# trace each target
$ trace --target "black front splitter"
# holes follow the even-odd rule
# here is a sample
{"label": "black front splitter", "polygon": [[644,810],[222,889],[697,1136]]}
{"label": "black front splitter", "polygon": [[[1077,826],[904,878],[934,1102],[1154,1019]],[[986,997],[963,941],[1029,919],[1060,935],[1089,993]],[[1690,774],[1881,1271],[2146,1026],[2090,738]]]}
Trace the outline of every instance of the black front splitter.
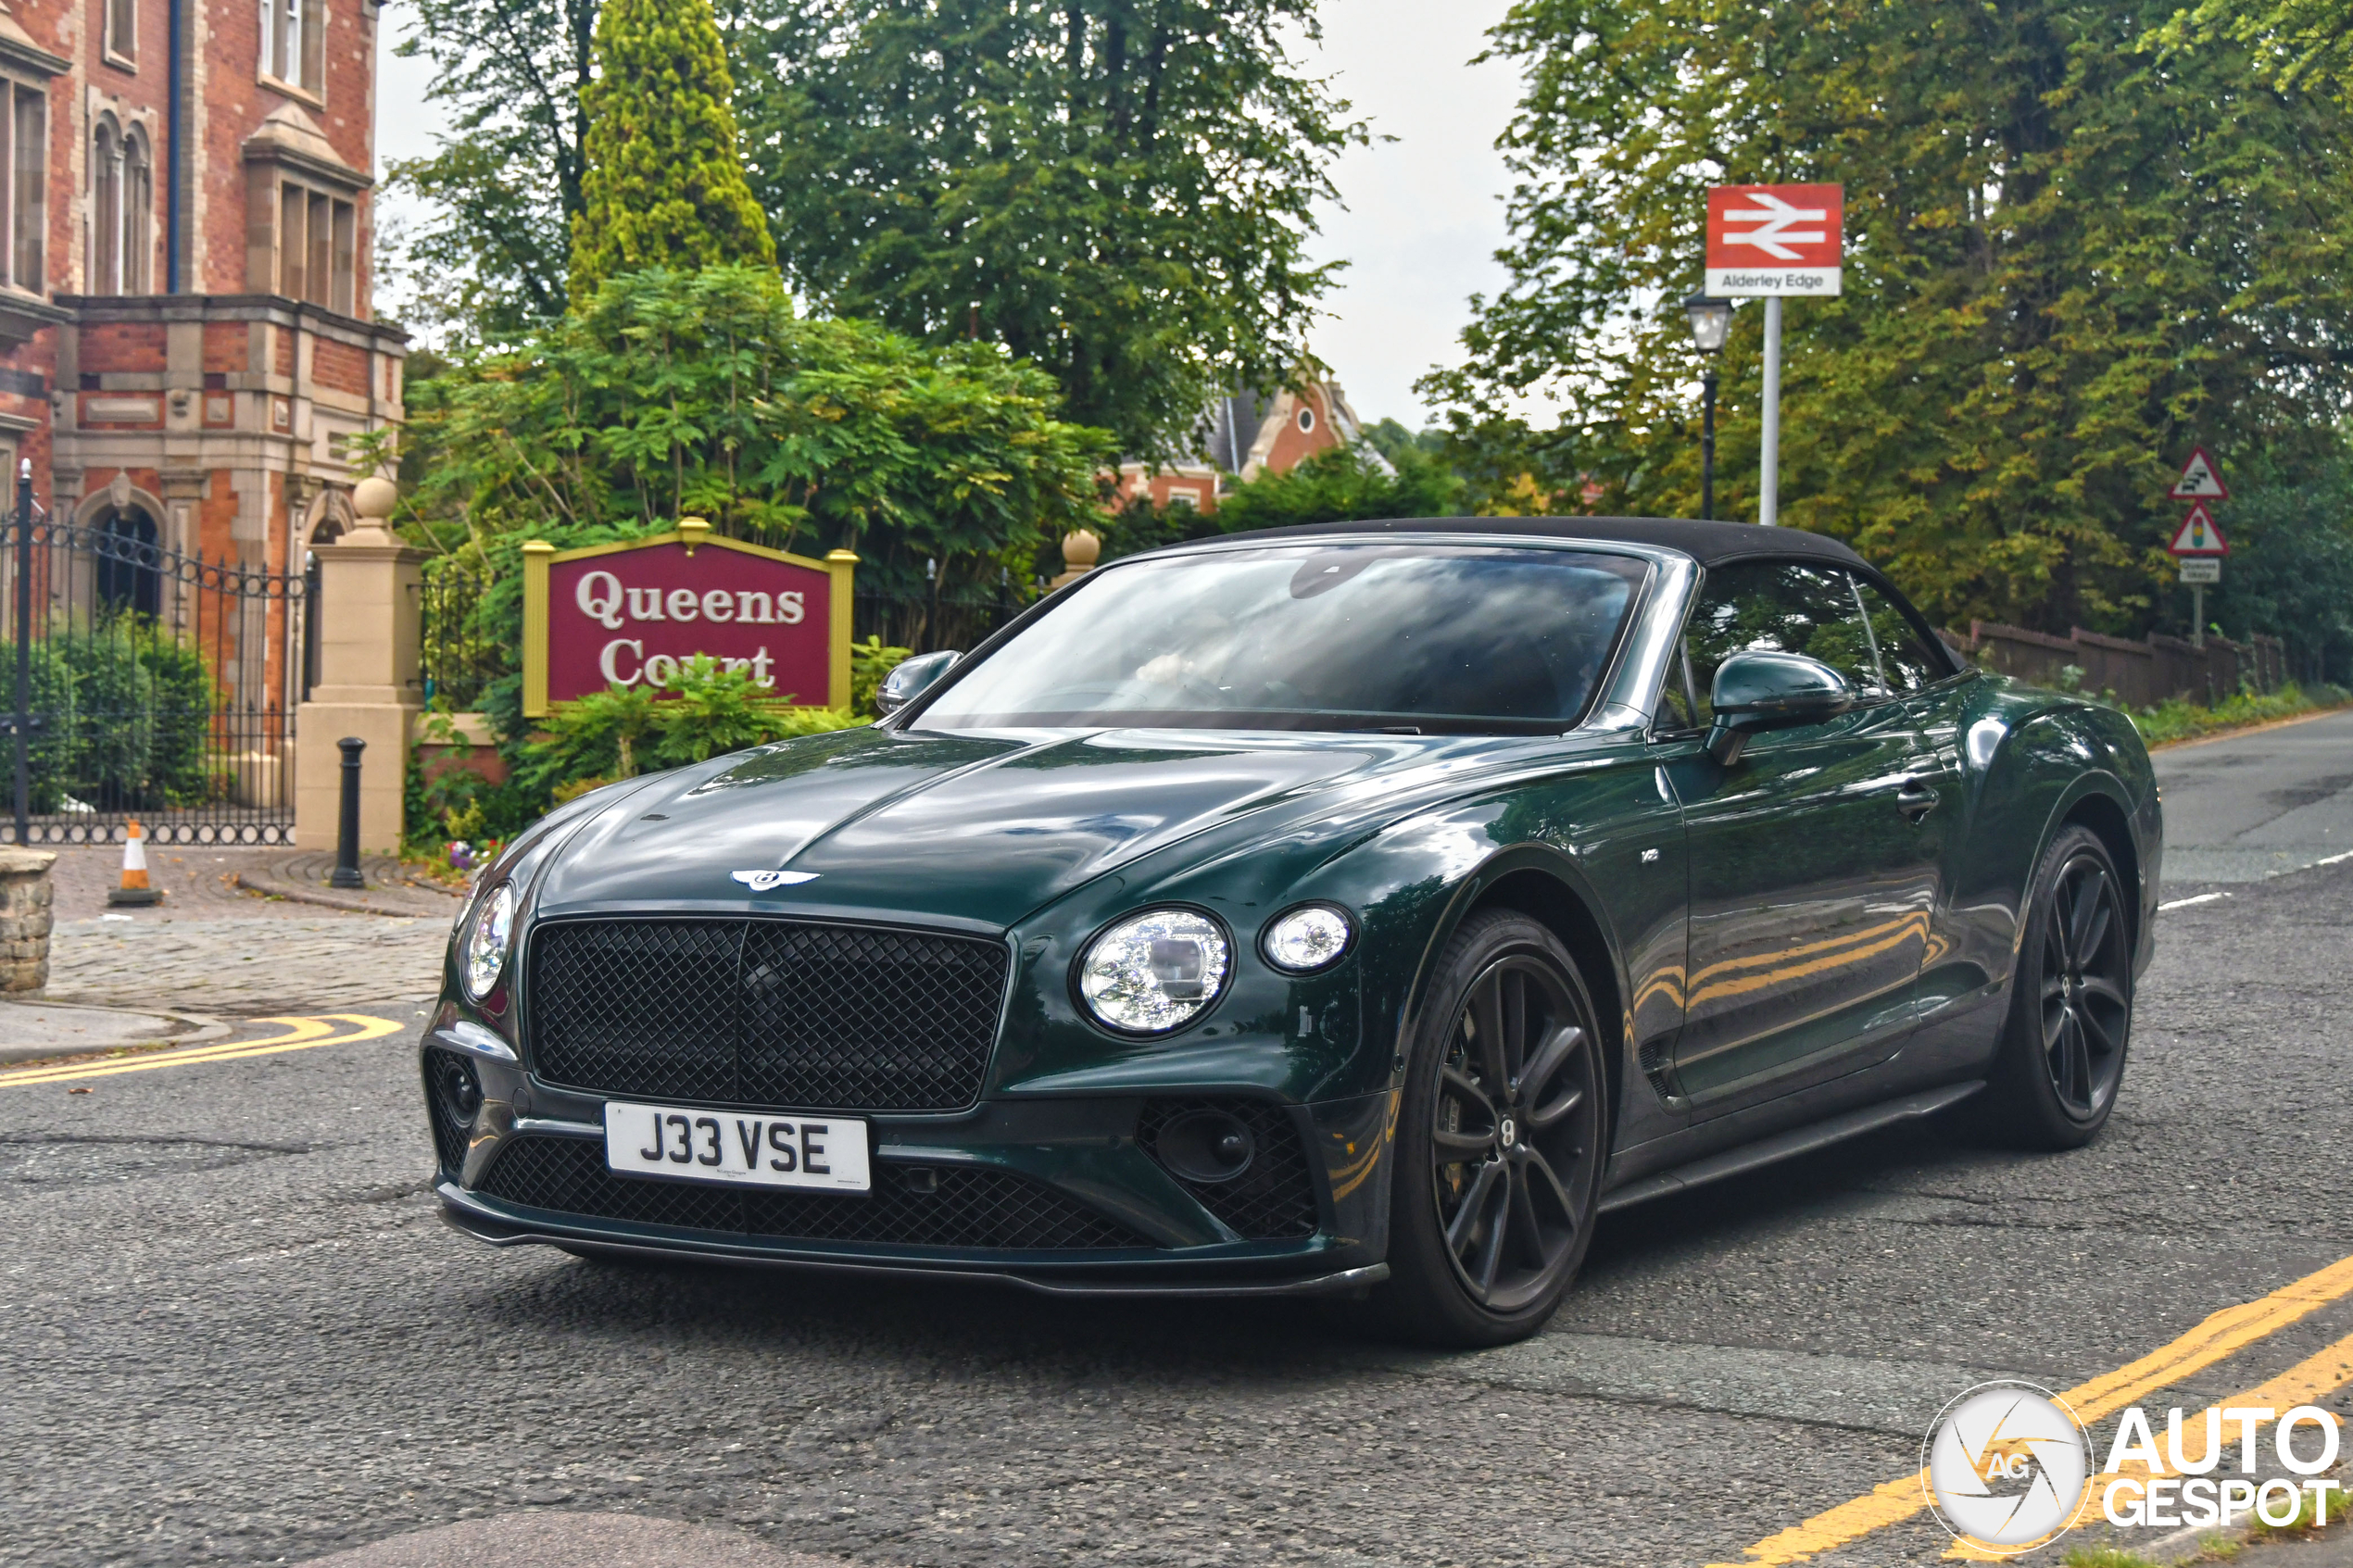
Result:
{"label": "black front splitter", "polygon": [[462,1190],[443,1183],[438,1188],[443,1219],[452,1227],[475,1239],[499,1247],[535,1245],[659,1261],[700,1261],[891,1278],[932,1278],[1006,1285],[1051,1296],[1214,1298],[1259,1298],[1309,1297],[1344,1293],[1378,1284],[1390,1276],[1386,1261],[1317,1275],[1268,1282],[1231,1281],[1195,1282],[1063,1280],[960,1264],[907,1264],[779,1256],[762,1249],[698,1240],[666,1241],[658,1245],[615,1239],[600,1234],[527,1223],[488,1212],[468,1202]]}

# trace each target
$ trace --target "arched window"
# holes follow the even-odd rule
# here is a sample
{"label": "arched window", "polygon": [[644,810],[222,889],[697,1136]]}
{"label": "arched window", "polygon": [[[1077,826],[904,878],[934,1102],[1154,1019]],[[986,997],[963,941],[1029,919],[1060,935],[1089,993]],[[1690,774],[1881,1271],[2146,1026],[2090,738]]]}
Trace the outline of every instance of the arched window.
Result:
{"label": "arched window", "polygon": [[110,609],[128,610],[151,619],[160,614],[160,561],[156,523],[140,509],[118,509],[101,524],[96,547],[96,595],[101,605]]}
{"label": "arched window", "polygon": [[100,115],[94,138],[89,292],[99,295],[122,293],[120,277],[123,194],[122,141],[116,121],[108,115]]}
{"label": "arched window", "polygon": [[120,274],[121,293],[143,295],[152,292],[153,230],[153,167],[144,129],[134,126],[125,134],[121,184]]}

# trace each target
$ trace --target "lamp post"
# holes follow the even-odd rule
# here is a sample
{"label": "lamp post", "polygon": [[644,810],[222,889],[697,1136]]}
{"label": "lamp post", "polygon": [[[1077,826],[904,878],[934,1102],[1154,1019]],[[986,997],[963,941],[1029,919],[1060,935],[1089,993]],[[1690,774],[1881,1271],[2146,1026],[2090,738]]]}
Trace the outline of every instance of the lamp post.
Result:
{"label": "lamp post", "polygon": [[1703,357],[1702,519],[1714,519],[1715,419],[1718,383],[1717,363],[1727,338],[1732,307],[1730,301],[1701,293],[1688,297],[1684,305],[1694,343]]}

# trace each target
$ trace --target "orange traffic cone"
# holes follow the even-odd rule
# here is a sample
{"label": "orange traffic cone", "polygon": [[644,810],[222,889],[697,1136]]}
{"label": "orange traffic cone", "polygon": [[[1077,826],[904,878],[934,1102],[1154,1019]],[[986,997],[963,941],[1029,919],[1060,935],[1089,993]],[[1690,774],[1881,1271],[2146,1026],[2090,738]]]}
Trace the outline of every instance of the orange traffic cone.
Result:
{"label": "orange traffic cone", "polygon": [[139,823],[135,820],[129,822],[120,885],[108,893],[109,905],[152,905],[160,902],[161,893],[150,885],[144,848],[144,834]]}

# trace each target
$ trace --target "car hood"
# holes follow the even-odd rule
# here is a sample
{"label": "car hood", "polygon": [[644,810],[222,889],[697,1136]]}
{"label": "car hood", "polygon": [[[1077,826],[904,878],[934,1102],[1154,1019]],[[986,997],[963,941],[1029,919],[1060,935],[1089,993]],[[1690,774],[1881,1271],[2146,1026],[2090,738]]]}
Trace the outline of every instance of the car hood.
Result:
{"label": "car hood", "polygon": [[[650,780],[598,815],[563,846],[534,894],[541,914],[585,907],[745,905],[903,914],[1003,928],[1072,889],[1199,831],[1289,803],[1318,803],[1365,788],[1389,793],[1402,773],[1464,762],[1464,754],[1514,744],[1488,738],[1244,734],[1177,731],[902,734],[871,728],[782,744]],[[807,879],[756,894],[736,873],[781,870]]]}

